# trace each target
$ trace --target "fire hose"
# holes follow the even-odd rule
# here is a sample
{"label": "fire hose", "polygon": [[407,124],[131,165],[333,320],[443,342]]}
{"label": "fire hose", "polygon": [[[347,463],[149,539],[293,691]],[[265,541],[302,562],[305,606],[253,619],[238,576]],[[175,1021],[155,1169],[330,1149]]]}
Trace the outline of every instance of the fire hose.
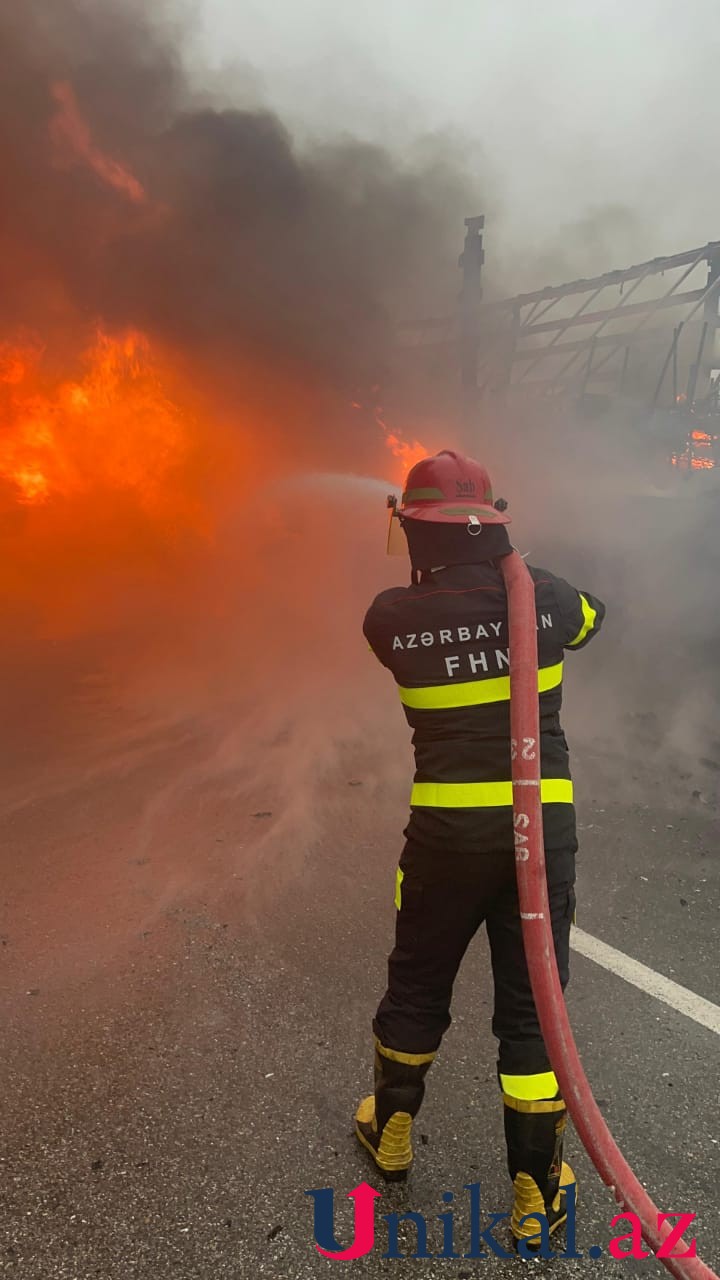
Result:
{"label": "fire hose", "polygon": [[[524,947],[538,1016],[549,1058],[568,1110],[582,1142],[603,1182],[612,1190],[621,1209],[635,1214],[641,1225],[643,1237],[655,1254],[672,1231],[618,1148],[599,1109],[582,1066],[569,1021],[557,967],[551,925],[546,876],[540,784],[540,743],[537,629],[534,582],[521,556],[516,551],[501,560],[508,598],[510,655],[513,809],[516,868]],[[697,1257],[668,1257],[659,1259],[677,1280],[719,1280],[716,1274]],[[688,1251],[688,1241],[678,1240],[673,1247],[677,1255]]]}

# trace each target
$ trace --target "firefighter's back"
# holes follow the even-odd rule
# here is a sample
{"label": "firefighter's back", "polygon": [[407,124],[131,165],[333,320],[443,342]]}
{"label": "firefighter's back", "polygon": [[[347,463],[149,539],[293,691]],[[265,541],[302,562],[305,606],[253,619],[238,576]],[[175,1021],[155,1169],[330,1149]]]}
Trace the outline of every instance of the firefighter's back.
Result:
{"label": "firefighter's back", "polygon": [[[385,591],[376,598],[365,619],[365,633],[374,653],[393,675],[413,737],[416,764],[408,835],[420,843],[463,852],[485,852],[512,848],[511,751],[529,748],[511,742],[508,622],[506,593],[500,566],[495,561],[453,566],[425,574],[419,584]],[[600,605],[544,569],[532,569],[536,592],[541,726],[541,762],[546,848],[575,847],[575,821],[568,749],[560,723],[564,647],[582,644],[599,620]]]}

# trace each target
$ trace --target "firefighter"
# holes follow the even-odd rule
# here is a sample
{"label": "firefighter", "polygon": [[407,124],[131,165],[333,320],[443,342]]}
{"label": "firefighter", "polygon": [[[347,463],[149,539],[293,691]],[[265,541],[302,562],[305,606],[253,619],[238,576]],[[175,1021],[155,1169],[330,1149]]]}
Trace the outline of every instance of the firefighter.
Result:
{"label": "firefighter", "polygon": [[[365,615],[364,632],[372,651],[393,676],[413,738],[416,768],[405,843],[396,876],[396,936],[388,964],[388,986],[375,1015],[374,1093],[359,1104],[355,1133],[387,1180],[405,1179],[412,1161],[411,1128],[423,1100],[425,1079],[449,1024],[453,983],[467,947],[481,924],[487,927],[494,983],[493,1033],[499,1042],[498,1078],[503,1100],[508,1163],[514,1191],[511,1225],[515,1241],[538,1234],[533,1213],[545,1214],[552,1231],[566,1220],[564,1187],[576,1181],[562,1158],[566,1111],[542,1038],[525,961],[515,875],[512,811],[508,613],[500,560],[511,552],[505,502],[494,503],[488,472],[477,462],[449,450],[415,464],[391,525],[405,532],[412,568],[411,586],[382,591]],[[600,629],[605,609],[600,601],[544,570],[532,568],[537,608],[543,821],[552,930],[562,987],[569,978],[569,930],[574,911],[576,827],[567,743],[560,724],[564,651],[582,649]]]}

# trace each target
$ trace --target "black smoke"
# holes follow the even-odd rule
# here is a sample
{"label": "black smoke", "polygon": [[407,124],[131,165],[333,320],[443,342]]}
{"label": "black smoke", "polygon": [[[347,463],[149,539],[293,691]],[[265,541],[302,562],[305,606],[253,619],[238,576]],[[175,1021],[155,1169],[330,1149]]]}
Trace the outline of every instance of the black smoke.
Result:
{"label": "black smoke", "polygon": [[[71,320],[135,325],[245,378],[278,376],[278,370],[339,388],[368,386],[387,375],[395,320],[433,306],[438,280],[455,287],[455,264],[463,217],[474,203],[472,184],[437,146],[430,145],[410,164],[378,147],[343,137],[302,149],[293,138],[292,125],[263,109],[241,109],[193,90],[182,63],[188,35],[171,9],[159,4],[140,6],[121,0],[4,0],[0,16],[0,162],[4,191],[0,212],[0,324],[63,332]],[[133,202],[59,142],[52,125],[58,110],[54,86],[69,84],[97,149],[133,173],[148,197],[145,203]]]}

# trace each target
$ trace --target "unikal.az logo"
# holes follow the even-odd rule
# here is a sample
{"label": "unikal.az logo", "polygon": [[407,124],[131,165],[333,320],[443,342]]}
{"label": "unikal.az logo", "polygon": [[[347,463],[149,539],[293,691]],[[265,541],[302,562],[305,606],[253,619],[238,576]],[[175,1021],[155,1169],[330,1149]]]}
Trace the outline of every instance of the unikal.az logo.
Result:
{"label": "unikal.az logo", "polygon": [[[463,1186],[469,1194],[469,1218],[461,1248],[469,1247],[466,1252],[457,1252],[461,1242],[455,1231],[453,1191],[442,1192],[444,1211],[435,1216],[441,1230],[428,1222],[423,1213],[412,1211],[384,1213],[387,1249],[381,1256],[385,1259],[510,1259],[514,1256],[493,1233],[511,1215],[506,1211],[482,1211],[480,1182]],[[545,1215],[530,1212],[520,1223],[530,1222],[537,1226],[536,1234],[517,1241],[517,1253],[524,1260],[589,1259],[595,1262],[607,1253],[616,1260],[646,1259],[652,1256],[643,1246],[642,1224],[634,1212],[625,1210],[612,1217],[609,1230],[631,1227],[608,1239],[607,1246],[591,1245],[584,1254],[576,1246],[576,1187],[570,1184],[566,1190],[565,1250],[561,1253],[552,1250],[549,1224]],[[333,1187],[308,1190],[303,1193],[314,1200],[313,1229],[315,1248],[320,1255],[331,1260],[348,1261],[363,1258],[376,1250],[376,1210],[383,1195],[365,1181],[346,1194],[354,1205],[352,1243],[344,1249],[336,1237]],[[663,1241],[654,1255],[658,1258],[697,1258],[697,1242],[684,1239],[683,1234],[695,1220],[696,1213],[657,1213],[657,1230]],[[405,1253],[400,1244],[401,1228],[405,1223],[415,1228],[414,1251]],[[434,1252],[427,1247],[442,1243],[441,1251]]]}
{"label": "unikal.az logo", "polygon": [[476,486],[473,479],[466,479],[464,480],[456,480],[456,496],[459,498],[471,498],[475,496],[476,492]]}

